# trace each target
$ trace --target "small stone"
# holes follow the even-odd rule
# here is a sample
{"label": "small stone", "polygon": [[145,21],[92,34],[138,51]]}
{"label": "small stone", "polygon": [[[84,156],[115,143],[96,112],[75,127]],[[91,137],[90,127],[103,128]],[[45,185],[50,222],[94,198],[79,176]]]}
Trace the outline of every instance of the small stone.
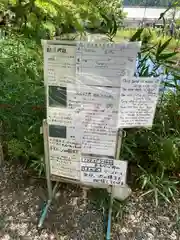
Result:
{"label": "small stone", "polygon": [[146,234],[148,238],[148,240],[153,240],[154,238],[153,234],[151,233],[146,233]]}
{"label": "small stone", "polygon": [[122,201],[129,197],[132,192],[131,187],[130,189],[128,185],[126,185],[122,187],[117,186],[119,187],[113,187],[113,197],[121,201]]}
{"label": "small stone", "polygon": [[8,221],[12,221],[13,220],[13,216],[8,216],[7,219]]}
{"label": "small stone", "polygon": [[55,198],[59,198],[61,196],[61,192],[60,191],[55,194]]}
{"label": "small stone", "polygon": [[7,234],[3,236],[4,237],[0,239],[2,240],[10,240],[10,236]]}
{"label": "small stone", "polygon": [[150,229],[154,234],[156,232],[156,228],[155,227],[151,227]]}
{"label": "small stone", "polygon": [[173,232],[170,236],[170,239],[172,240],[176,240],[177,239],[176,232],[174,230]]}
{"label": "small stone", "polygon": [[134,215],[130,215],[129,218],[134,222],[136,219]]}
{"label": "small stone", "polygon": [[169,217],[163,216],[158,216],[158,218],[160,221],[169,222],[170,221]]}

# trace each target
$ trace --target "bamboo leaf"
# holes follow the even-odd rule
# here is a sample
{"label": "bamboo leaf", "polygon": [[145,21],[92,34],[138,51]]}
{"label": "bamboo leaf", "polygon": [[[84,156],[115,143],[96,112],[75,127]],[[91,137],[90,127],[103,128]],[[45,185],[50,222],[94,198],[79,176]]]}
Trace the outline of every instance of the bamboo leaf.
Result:
{"label": "bamboo leaf", "polygon": [[[169,58],[171,58],[177,55],[179,53],[177,52],[171,52],[173,53],[169,53],[159,54],[161,55],[157,56],[157,60],[165,60]],[[171,63],[172,65],[172,62]]]}
{"label": "bamboo leaf", "polygon": [[157,49],[157,55],[156,53],[157,56],[167,48],[169,44],[172,39],[171,37],[170,39],[169,39],[164,43],[161,45],[161,41],[160,41],[158,46]]}
{"label": "bamboo leaf", "polygon": [[141,39],[141,35],[144,29],[145,28],[139,28],[136,32],[130,39],[129,41],[132,42],[136,41],[140,41]]}

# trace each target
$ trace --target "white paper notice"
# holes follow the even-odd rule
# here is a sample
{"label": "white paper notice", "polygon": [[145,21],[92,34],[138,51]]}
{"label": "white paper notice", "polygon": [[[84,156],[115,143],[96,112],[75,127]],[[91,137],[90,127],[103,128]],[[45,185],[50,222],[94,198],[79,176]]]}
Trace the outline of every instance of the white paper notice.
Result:
{"label": "white paper notice", "polygon": [[81,137],[78,142],[77,135],[75,135],[75,131],[73,132],[71,128],[68,128],[64,126],[49,125],[49,156],[50,160],[51,174],[75,179],[79,179],[80,160],[81,150],[81,145],[80,143]]}
{"label": "white paper notice", "polygon": [[81,83],[89,85],[108,86],[120,87],[120,81],[121,77],[128,76],[133,76],[135,71],[135,66],[137,55],[139,51],[141,46],[140,42],[124,43],[120,44],[108,43],[91,43],[81,42],[77,45],[76,60],[76,73],[78,78]]}
{"label": "white paper notice", "polygon": [[44,49],[44,71],[45,84],[49,85],[62,86],[66,86],[67,83],[75,83],[76,69],[76,56],[75,58],[76,52],[76,46],[68,46],[68,42],[67,45],[51,45],[45,44]]}
{"label": "white paper notice", "polygon": [[80,172],[79,170],[80,166],[79,161],[80,155],[66,154],[61,153],[61,154],[50,156],[50,166],[51,174],[54,175],[67,178],[73,179],[80,180]]}
{"label": "white paper notice", "polygon": [[108,158],[104,157],[100,157],[85,156],[81,157],[81,168],[80,173],[82,182],[90,183],[94,183],[112,185],[121,185],[121,186],[125,185],[126,181],[127,163],[126,161],[115,160]]}
{"label": "white paper notice", "polygon": [[122,82],[120,94],[119,115],[118,126],[119,128],[140,127],[152,127],[158,96],[159,90],[160,80],[156,78],[125,78],[121,80],[123,81]]}
{"label": "white paper notice", "polygon": [[115,88],[88,86],[72,86],[68,85],[67,98],[67,107],[74,109],[81,109],[80,113],[82,117],[81,127],[79,131],[82,133],[82,152],[88,154],[95,154],[111,156],[115,155],[116,142],[117,132],[117,124],[119,97],[119,89]]}
{"label": "white paper notice", "polygon": [[82,122],[84,118],[83,113],[76,110],[78,109],[57,108],[59,107],[48,107],[47,110],[47,120],[48,124],[53,125],[57,125],[71,127],[75,127],[75,126],[80,128],[82,126]]}

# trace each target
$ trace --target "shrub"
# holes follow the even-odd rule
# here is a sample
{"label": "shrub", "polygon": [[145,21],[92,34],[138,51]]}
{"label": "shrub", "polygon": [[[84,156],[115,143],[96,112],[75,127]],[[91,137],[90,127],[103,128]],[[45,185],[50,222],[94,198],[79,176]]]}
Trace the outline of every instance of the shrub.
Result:
{"label": "shrub", "polygon": [[39,159],[43,153],[43,145],[42,136],[40,136],[40,127],[45,116],[44,88],[43,84],[42,61],[42,52],[40,47],[31,40],[15,37],[0,42],[1,53],[0,66],[0,104],[1,108],[0,115],[0,119],[3,123],[4,129],[3,136],[4,142],[8,147],[8,154],[13,159],[20,158],[20,157],[26,160],[35,159]]}

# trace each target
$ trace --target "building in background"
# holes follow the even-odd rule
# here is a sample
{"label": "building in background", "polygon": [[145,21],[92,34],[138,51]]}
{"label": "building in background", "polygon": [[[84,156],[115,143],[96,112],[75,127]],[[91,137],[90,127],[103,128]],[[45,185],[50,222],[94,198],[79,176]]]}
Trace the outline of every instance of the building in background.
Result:
{"label": "building in background", "polygon": [[[159,18],[161,13],[162,13],[167,9],[165,8],[159,8],[151,7],[153,8],[147,7],[134,6],[132,7],[124,7],[123,10],[125,14],[126,12],[126,17],[124,20],[124,26],[132,28],[137,27],[141,24],[143,23],[147,25],[153,25],[154,23],[157,25],[162,25],[164,21],[160,20],[158,21]],[[170,22],[173,18],[177,19],[180,18],[180,11],[176,11],[176,12],[174,15],[174,10],[170,10],[165,16],[165,19]],[[173,16],[175,15],[175,17]]]}

